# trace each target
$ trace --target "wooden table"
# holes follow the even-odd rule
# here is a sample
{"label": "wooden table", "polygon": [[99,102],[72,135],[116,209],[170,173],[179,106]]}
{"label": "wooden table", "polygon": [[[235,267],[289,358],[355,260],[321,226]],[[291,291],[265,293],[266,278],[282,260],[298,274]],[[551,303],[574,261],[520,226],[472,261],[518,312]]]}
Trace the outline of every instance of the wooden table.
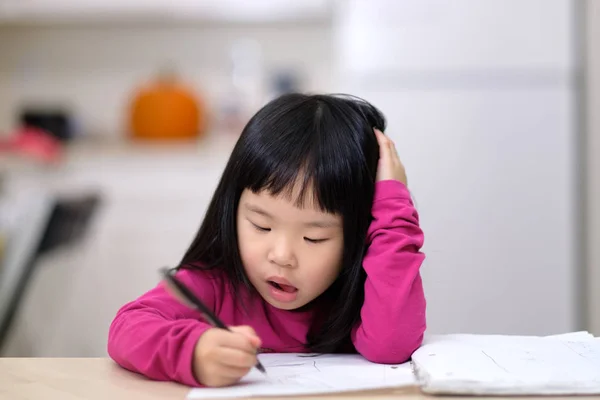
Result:
{"label": "wooden table", "polygon": [[[179,399],[184,400],[190,388],[175,383],[150,381],[139,375],[126,371],[107,358],[0,358],[0,400],[23,400],[27,399],[64,400],[99,399],[105,400],[158,399],[162,400]],[[346,394],[303,397],[307,399],[356,399],[365,398],[372,399],[429,400],[437,398],[422,394],[416,387],[402,389],[374,391]],[[479,397],[453,397],[448,399],[455,400],[466,399],[471,400],[482,399]],[[591,399],[594,397],[577,397],[576,400]],[[552,400],[568,399],[565,397],[551,397]],[[493,400],[503,399],[495,396]],[[513,397],[509,400],[515,400],[519,398]]]}

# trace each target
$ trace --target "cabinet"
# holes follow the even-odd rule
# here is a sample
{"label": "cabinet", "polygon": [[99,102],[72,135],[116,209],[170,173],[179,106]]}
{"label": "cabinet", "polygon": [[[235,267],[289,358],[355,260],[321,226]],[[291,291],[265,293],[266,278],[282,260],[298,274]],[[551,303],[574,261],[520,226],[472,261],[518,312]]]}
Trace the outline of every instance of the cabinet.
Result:
{"label": "cabinet", "polygon": [[159,279],[158,268],[172,266],[179,261],[199,226],[236,139],[231,134],[228,138],[203,141],[201,147],[191,146],[113,145],[76,144],[71,147],[63,164],[39,177],[20,173],[17,179],[27,180],[29,187],[42,188],[47,195],[66,197],[91,192],[100,194],[99,205],[92,218],[87,233],[79,242],[46,254],[38,260],[4,347],[2,356],[84,356],[106,356],[106,340],[110,323],[119,307],[156,285]]}
{"label": "cabinet", "polygon": [[216,21],[229,22],[268,22],[310,20],[328,18],[331,0],[257,0],[253,1],[235,0],[131,0],[125,1],[109,0],[5,0],[0,3],[0,23],[63,23],[148,22]]}

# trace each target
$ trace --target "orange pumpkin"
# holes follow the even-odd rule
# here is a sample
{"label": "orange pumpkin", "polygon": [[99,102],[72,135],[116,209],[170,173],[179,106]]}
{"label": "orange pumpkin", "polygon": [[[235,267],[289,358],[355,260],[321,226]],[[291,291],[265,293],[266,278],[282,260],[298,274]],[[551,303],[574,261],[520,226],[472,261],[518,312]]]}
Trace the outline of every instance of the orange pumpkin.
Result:
{"label": "orange pumpkin", "polygon": [[206,112],[204,106],[189,87],[179,81],[173,72],[162,72],[155,81],[139,89],[135,95],[131,104],[130,119],[129,123],[131,136],[137,139],[164,140],[182,140],[198,138],[204,134],[204,128],[206,117]]}

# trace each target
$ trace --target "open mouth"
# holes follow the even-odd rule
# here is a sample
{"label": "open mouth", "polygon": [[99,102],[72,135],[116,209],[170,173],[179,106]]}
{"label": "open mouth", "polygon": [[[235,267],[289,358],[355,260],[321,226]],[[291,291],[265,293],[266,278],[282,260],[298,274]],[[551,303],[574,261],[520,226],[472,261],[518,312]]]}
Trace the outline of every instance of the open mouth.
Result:
{"label": "open mouth", "polygon": [[283,303],[291,303],[295,301],[298,297],[298,288],[290,284],[290,282],[283,278],[279,277],[272,277],[267,280],[269,287],[269,291],[270,297],[278,302]]}
{"label": "open mouth", "polygon": [[278,283],[274,281],[268,281],[268,283],[276,289],[283,291],[287,293],[293,293],[297,291],[298,290],[296,287],[289,285],[281,283]]}

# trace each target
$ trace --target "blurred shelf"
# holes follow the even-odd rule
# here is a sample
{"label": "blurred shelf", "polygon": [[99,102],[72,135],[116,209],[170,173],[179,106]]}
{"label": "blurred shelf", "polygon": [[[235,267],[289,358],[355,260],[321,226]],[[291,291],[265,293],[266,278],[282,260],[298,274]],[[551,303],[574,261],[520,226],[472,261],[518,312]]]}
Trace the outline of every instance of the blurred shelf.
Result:
{"label": "blurred shelf", "polygon": [[239,0],[174,0],[170,2],[162,0],[130,0],[126,1],[108,0],[3,0],[0,4],[0,25],[41,24],[54,24],[65,25],[86,23],[99,24],[130,23],[174,23],[197,22],[242,23],[301,22],[328,20],[331,16],[332,0],[255,0],[251,1]]}

